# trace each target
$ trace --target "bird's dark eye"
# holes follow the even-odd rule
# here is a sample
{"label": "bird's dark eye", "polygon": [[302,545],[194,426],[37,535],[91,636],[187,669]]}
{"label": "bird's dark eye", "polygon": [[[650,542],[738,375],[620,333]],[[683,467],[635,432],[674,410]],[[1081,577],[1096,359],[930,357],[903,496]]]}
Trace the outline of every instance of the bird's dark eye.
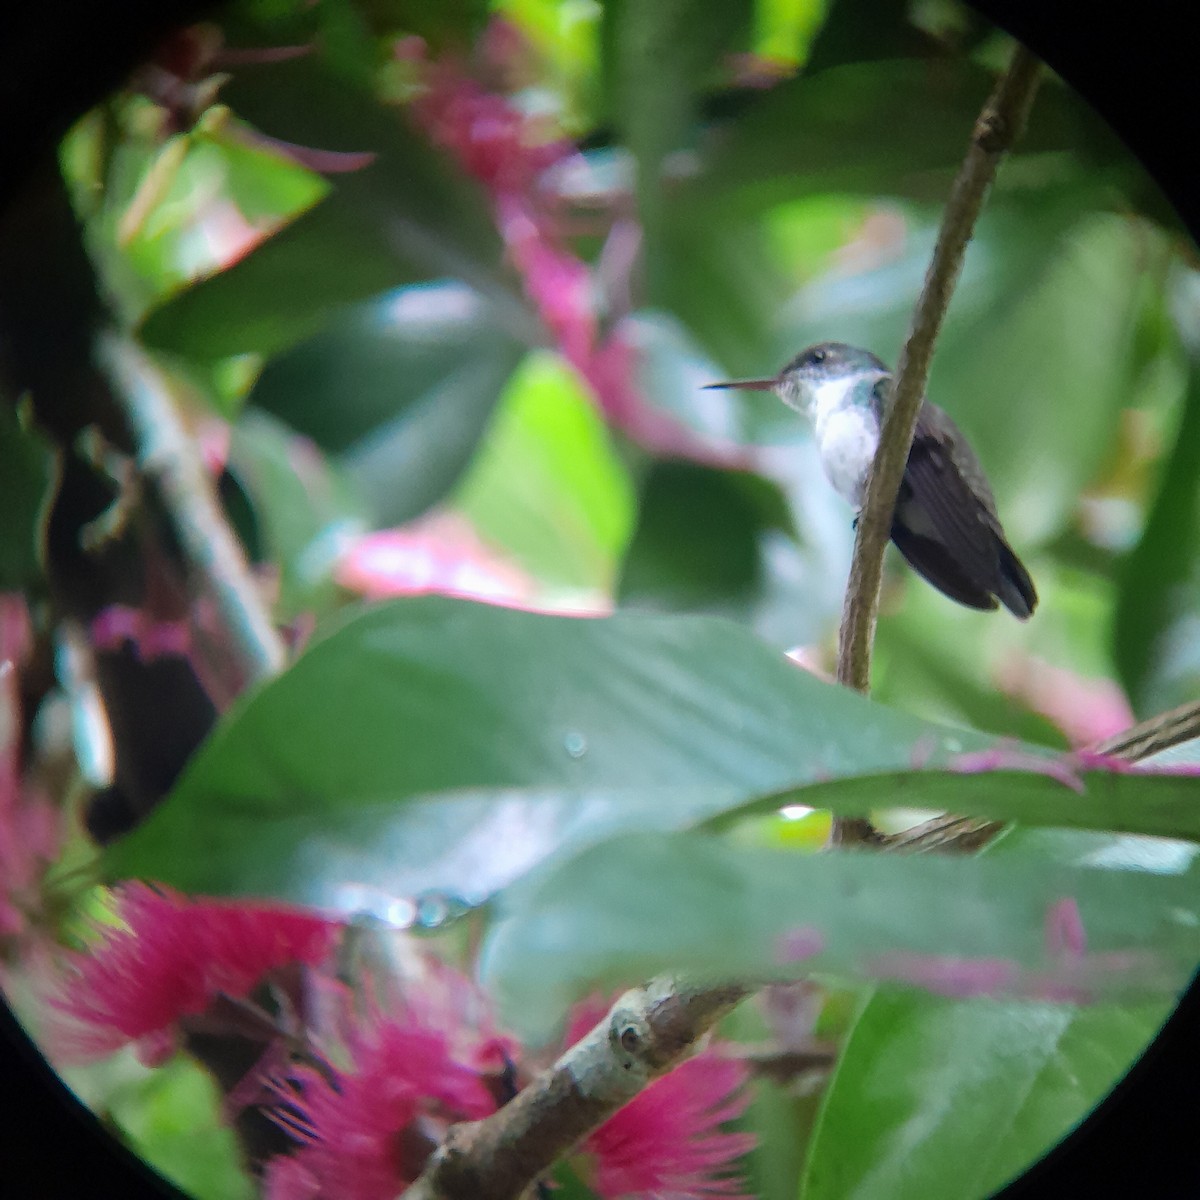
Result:
{"label": "bird's dark eye", "polygon": [[827,356],[827,351],[822,348],[816,348],[809,352],[809,360],[814,364],[823,362]]}

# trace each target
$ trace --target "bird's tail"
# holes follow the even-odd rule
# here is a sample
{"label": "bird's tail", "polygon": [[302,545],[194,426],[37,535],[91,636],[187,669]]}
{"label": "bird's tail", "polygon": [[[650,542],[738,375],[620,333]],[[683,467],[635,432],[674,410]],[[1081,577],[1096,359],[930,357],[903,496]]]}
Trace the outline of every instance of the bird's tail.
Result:
{"label": "bird's tail", "polygon": [[999,563],[999,577],[996,593],[1001,602],[1017,619],[1026,620],[1031,616],[1037,604],[1038,598],[1032,579],[1020,560],[1004,540],[998,539],[1000,552]]}

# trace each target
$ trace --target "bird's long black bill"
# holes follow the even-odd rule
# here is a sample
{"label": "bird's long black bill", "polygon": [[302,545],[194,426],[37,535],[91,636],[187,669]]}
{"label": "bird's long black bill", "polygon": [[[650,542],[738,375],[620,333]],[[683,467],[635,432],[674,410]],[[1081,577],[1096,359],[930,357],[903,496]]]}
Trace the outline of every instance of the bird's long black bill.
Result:
{"label": "bird's long black bill", "polygon": [[703,390],[732,389],[764,391],[773,390],[776,384],[776,379],[759,379],[754,380],[724,381],[703,385]]}

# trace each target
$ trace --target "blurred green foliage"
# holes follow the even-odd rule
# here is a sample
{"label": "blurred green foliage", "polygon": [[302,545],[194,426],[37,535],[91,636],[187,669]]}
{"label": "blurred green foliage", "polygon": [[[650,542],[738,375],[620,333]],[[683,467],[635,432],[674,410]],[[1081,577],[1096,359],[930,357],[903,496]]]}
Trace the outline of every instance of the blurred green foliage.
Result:
{"label": "blurred green foliage", "polygon": [[[749,1120],[766,1138],[750,1169],[764,1196],[869,1197],[902,1175],[914,1196],[982,1195],[1039,1154],[1099,1100],[1159,1025],[1164,1000],[1088,1008],[1007,1000],[957,1000],[867,986],[855,953],[895,945],[1036,959],[1043,903],[1056,880],[1080,898],[1097,939],[1153,926],[1177,983],[1188,951],[1165,913],[1196,907],[1194,871],[1164,869],[1143,833],[1196,838],[1187,780],[1089,776],[1083,797],[1031,766],[1067,745],[1084,699],[1118,682],[1139,715],[1196,697],[1200,424],[1196,260],[1152,185],[1063,81],[1049,77],[978,226],[934,361],[930,392],[973,439],[1042,602],[1029,624],[960,609],[899,568],[888,575],[876,652],[874,705],[834,691],[781,660],[781,646],[831,666],[852,535],[850,514],[821,478],[808,432],[772,398],[700,389],[718,378],[771,375],[808,342],[847,339],[896,360],[951,181],[1006,41],[958,3],[817,0],[506,0],[427,4],[405,0],[240,0],[223,17],[226,42],[244,53],[195,120],[174,124],[148,97],[124,92],[82,121],[63,144],[62,166],[115,315],[233,426],[228,469],[250,507],[258,551],[279,577],[277,615],[329,617],[296,667],[233,710],[161,810],[110,856],[107,867],[201,889],[337,902],[341,883],[495,899],[487,965],[510,1010],[543,1027],[584,983],[672,965],[764,967],[763,942],[807,896],[834,941],[828,968],[863,988],[843,1057],[819,1110],[760,1084]],[[582,149],[541,180],[558,250],[586,266],[590,333],[625,338],[636,405],[623,411],[545,313],[487,187],[412,117],[418,74],[395,40],[415,37],[524,114],[557,123]],[[466,517],[489,548],[531,579],[543,605],[622,609],[611,622],[554,621],[436,599],[348,616],[331,572],[347,539],[447,509]],[[783,821],[761,820],[785,799],[833,808],[952,808],[1019,822],[995,860],[816,861]],[[200,1195],[238,1195],[225,1153],[179,1133],[209,1122],[214,1099],[181,1067],[150,1075],[112,1111],[127,1135]],[[25,431],[0,429],[3,474],[19,482],[0,545],[5,587],[27,582],[47,462]],[[930,768],[1013,737],[1011,771],[962,776]],[[1089,860],[1103,829],[1127,831],[1121,871]],[[748,628],[660,617],[714,613]],[[1041,663],[1059,670],[1052,687],[1031,686]],[[680,923],[646,928],[654,904]],[[517,30],[496,51],[496,15]],[[301,44],[302,57],[252,53]]]}
{"label": "blurred green foliage", "polygon": [[483,447],[456,492],[455,502],[486,538],[504,547],[521,568],[552,586],[611,593],[618,563],[628,541],[633,502],[629,477],[615,453],[602,420],[574,375],[555,357],[532,354],[512,377]]}
{"label": "blurred green foliage", "polygon": [[0,528],[0,588],[16,590],[36,584],[41,572],[40,549],[41,527],[54,473],[54,463],[49,445],[31,429],[24,428],[18,414],[6,406],[0,406],[0,477],[4,480],[6,517]]}
{"label": "blurred green foliage", "polygon": [[65,1077],[72,1089],[153,1168],[195,1200],[249,1200],[257,1194],[253,1184],[242,1168],[236,1138],[220,1115],[220,1094],[212,1078],[193,1060],[179,1055],[157,1069],[149,1069],[137,1063],[130,1051],[101,1063],[66,1070]]}

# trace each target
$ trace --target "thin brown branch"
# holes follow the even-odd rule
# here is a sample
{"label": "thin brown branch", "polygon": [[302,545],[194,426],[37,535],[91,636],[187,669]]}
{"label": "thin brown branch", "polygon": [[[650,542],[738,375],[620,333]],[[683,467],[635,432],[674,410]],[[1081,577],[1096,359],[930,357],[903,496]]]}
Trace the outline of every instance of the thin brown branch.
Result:
{"label": "thin brown branch", "polygon": [[[925,390],[934,348],[974,227],[1003,156],[1023,131],[1040,76],[1040,64],[1032,54],[1019,45],[978,118],[966,156],[947,202],[934,252],[895,375],[893,388],[859,519],[839,638],[838,680],[864,694],[869,690],[870,663],[877,616],[884,552],[890,536],[892,517]],[[876,840],[874,830],[865,819],[847,819],[834,821],[833,842],[839,844]]]}
{"label": "thin brown branch", "polygon": [[492,1117],[452,1127],[420,1178],[403,1193],[402,1200],[516,1200],[565,1153],[652,1082],[691,1055],[706,1032],[748,994],[748,989],[736,986],[699,990],[679,989],[671,979],[660,979],[621,995],[604,1020]]}
{"label": "thin brown branch", "polygon": [[284,646],[259,595],[243,550],[225,519],[212,486],[167,386],[158,369],[134,343],[110,335],[101,339],[99,352],[137,439],[139,468],[158,490],[189,563],[217,604],[248,683],[270,678],[282,670],[287,659]]}
{"label": "thin brown branch", "polygon": [[[1092,751],[1136,762],[1183,743],[1200,737],[1200,701],[1188,703],[1139,723],[1127,730],[1095,744]],[[964,853],[979,849],[1004,827],[1004,823],[976,817],[963,817],[943,814],[897,834],[878,838],[884,848],[893,851],[920,852],[942,850]]]}
{"label": "thin brown branch", "polygon": [[1138,761],[1187,741],[1200,738],[1200,701],[1195,701],[1151,718],[1096,744],[1094,748],[1097,752]]}
{"label": "thin brown branch", "polygon": [[1003,828],[1003,823],[980,817],[965,817],[943,814],[893,835],[878,835],[882,848],[891,851],[917,852],[946,851],[969,853],[981,848]]}

